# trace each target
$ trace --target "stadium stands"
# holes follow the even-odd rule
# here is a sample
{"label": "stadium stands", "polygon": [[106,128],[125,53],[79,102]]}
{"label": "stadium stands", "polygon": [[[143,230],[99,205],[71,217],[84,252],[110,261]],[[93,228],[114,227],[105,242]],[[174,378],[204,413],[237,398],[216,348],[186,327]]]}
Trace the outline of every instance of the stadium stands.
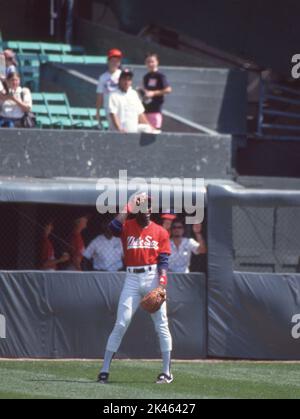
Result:
{"label": "stadium stands", "polygon": [[[37,126],[40,128],[56,128],[65,129],[69,128],[94,129],[99,129],[99,125],[95,118],[96,114],[95,108],[71,107],[65,93],[39,93],[40,87],[40,77],[41,65],[49,63],[64,64],[81,64],[104,65],[108,58],[100,56],[86,56],[83,48],[79,46],[73,46],[65,44],[34,42],[8,41],[7,42],[0,42],[0,48],[4,49],[7,48],[14,50],[17,55],[19,72],[22,80],[22,85],[30,88],[33,93],[33,110],[37,119]],[[108,130],[108,124],[104,110],[102,110],[100,115],[102,119],[101,124],[103,130]],[[64,90],[62,85],[62,91]]]}
{"label": "stadium stands", "polygon": [[[214,69],[207,69],[203,68],[195,69],[183,67],[160,67],[167,76],[169,81],[173,88],[173,93],[166,100],[165,110],[184,119],[198,127],[198,132],[204,127],[210,130],[214,130],[220,133],[229,134],[246,133],[247,93],[247,74],[238,70]],[[73,106],[93,106],[95,102],[95,91],[99,76],[105,70],[105,66],[95,65],[69,65],[46,65],[42,67],[41,82],[41,88],[46,91],[66,91]],[[134,83],[135,87],[141,86],[143,77],[146,71],[145,67],[132,65],[135,74]],[[171,131],[176,131],[177,125]]]}
{"label": "stadium stands", "polygon": [[282,83],[276,83],[261,81],[260,112],[258,120],[258,136],[262,138],[272,140],[276,139],[293,140],[300,141],[300,90]]}
{"label": "stadium stands", "polygon": [[[33,93],[33,111],[36,115],[38,127],[43,128],[58,128],[62,129],[73,128],[98,129],[98,123],[95,118],[96,112],[94,108],[81,108],[71,107],[67,97],[65,94],[53,93]],[[101,111],[102,123],[102,128],[108,130],[108,123],[106,119],[106,115],[104,110]]]}
{"label": "stadium stands", "polygon": [[40,65],[48,63],[71,64],[85,64],[104,65],[108,59],[104,56],[93,56],[85,55],[85,51],[83,47],[56,43],[42,43],[14,41],[9,41],[7,42],[0,42],[0,49],[4,49],[8,48],[13,50],[17,54],[18,64],[23,86],[29,87],[34,92],[38,92],[40,84]]}
{"label": "stadium stands", "polygon": [[33,42],[11,41],[5,41],[1,43],[0,47],[4,49],[8,48],[14,50],[18,54],[41,54],[45,55],[50,54],[84,54],[85,52],[84,48],[79,46],[74,46],[66,44],[52,43]]}

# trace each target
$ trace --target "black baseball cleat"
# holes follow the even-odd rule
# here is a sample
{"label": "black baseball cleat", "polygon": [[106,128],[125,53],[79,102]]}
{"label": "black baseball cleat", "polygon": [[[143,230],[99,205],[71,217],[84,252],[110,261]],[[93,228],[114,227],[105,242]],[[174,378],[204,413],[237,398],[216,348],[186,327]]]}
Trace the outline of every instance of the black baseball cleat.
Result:
{"label": "black baseball cleat", "polygon": [[156,384],[171,384],[174,380],[174,378],[172,374],[169,377],[168,375],[163,373],[164,374],[159,375],[157,379]]}
{"label": "black baseball cleat", "polygon": [[108,373],[100,373],[98,377],[97,382],[101,384],[106,384],[108,383],[109,375]]}

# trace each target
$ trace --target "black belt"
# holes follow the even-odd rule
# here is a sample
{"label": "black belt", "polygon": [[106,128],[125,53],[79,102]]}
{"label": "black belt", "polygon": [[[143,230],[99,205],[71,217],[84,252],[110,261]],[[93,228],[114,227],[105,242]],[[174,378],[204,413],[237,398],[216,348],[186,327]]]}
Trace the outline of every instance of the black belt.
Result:
{"label": "black belt", "polygon": [[147,268],[149,269],[141,268],[129,268],[129,272],[131,273],[138,274],[142,274],[147,272],[151,272],[152,271],[152,267]]}

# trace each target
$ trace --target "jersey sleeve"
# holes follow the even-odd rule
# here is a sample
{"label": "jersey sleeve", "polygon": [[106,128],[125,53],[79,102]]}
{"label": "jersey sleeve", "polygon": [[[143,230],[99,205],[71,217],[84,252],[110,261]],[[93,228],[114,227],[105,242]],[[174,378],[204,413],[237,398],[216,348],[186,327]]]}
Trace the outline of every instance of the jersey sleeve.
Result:
{"label": "jersey sleeve", "polygon": [[160,254],[164,254],[171,255],[171,247],[169,233],[164,229],[161,230],[160,245]]}
{"label": "jersey sleeve", "polygon": [[193,254],[198,255],[199,253],[199,248],[200,244],[195,240],[191,238],[189,241],[189,249]]}

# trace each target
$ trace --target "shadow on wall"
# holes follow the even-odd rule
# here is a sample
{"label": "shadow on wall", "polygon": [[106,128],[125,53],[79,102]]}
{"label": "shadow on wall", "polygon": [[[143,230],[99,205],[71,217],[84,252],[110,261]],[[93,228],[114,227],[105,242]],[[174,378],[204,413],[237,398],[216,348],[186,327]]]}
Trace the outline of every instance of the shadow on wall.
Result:
{"label": "shadow on wall", "polygon": [[217,131],[221,133],[240,134],[246,134],[247,130],[247,72],[238,70],[233,70],[229,72],[227,81],[224,92],[223,98],[217,123]]}

